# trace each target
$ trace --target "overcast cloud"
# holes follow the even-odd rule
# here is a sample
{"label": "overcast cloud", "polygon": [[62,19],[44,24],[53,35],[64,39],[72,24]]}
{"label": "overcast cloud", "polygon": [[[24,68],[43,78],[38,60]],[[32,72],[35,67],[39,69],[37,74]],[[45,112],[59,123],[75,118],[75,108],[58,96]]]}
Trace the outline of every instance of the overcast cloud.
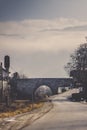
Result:
{"label": "overcast cloud", "polygon": [[[0,22],[0,41],[1,55],[2,57],[7,54],[10,55],[11,59],[11,71],[17,71],[21,73],[23,73],[29,77],[66,77],[67,75],[65,71],[64,70],[64,65],[68,62],[70,53],[72,53],[74,50],[80,43],[85,41],[85,37],[87,32],[87,29],[83,27],[87,26],[87,22],[85,21],[81,21],[74,19],[69,19],[59,18],[61,19],[47,20],[27,20],[16,22]],[[76,29],[78,31],[73,31]],[[78,29],[81,28],[80,30]]]}
{"label": "overcast cloud", "polygon": [[18,71],[18,72],[23,74],[23,73],[29,77],[67,77],[67,75],[64,69],[64,65],[69,61],[70,54],[82,43],[86,42],[85,37],[87,34],[87,0],[0,0],[0,61],[3,61],[3,59],[5,55],[9,55],[11,58],[11,64],[10,71],[13,72]]}

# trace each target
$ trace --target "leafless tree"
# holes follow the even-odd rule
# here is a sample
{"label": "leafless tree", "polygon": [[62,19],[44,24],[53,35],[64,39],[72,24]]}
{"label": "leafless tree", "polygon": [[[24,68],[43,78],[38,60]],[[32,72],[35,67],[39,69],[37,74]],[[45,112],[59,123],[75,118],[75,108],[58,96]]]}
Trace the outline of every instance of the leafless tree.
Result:
{"label": "leafless tree", "polygon": [[87,43],[83,43],[85,44],[81,44],[70,57],[70,63],[69,61],[65,67],[66,72],[67,71],[70,76],[71,72],[76,72],[77,71],[81,72],[85,71],[86,73],[87,67]]}

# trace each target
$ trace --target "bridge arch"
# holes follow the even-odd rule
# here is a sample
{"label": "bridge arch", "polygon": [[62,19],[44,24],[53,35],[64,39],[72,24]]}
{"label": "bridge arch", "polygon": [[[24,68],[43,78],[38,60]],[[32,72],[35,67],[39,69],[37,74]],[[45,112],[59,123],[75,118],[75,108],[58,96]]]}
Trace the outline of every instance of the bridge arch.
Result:
{"label": "bridge arch", "polygon": [[52,89],[47,85],[41,85],[37,87],[34,89],[34,97],[37,98],[43,98],[47,96],[49,97],[50,96],[53,94]]}

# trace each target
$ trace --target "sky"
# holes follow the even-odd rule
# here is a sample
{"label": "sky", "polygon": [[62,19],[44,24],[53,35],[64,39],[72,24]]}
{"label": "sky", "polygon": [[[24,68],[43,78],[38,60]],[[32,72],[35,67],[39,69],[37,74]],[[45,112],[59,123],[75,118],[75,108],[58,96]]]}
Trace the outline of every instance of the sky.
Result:
{"label": "sky", "polygon": [[87,4],[87,0],[0,0],[0,60],[2,63],[5,55],[9,55],[11,60],[10,70],[11,72],[12,73],[17,71],[21,74],[25,74],[27,77],[32,78],[54,78],[69,77],[64,69],[65,64],[66,65],[69,60],[70,56],[79,45],[85,42],[86,42],[85,38],[87,35]]}

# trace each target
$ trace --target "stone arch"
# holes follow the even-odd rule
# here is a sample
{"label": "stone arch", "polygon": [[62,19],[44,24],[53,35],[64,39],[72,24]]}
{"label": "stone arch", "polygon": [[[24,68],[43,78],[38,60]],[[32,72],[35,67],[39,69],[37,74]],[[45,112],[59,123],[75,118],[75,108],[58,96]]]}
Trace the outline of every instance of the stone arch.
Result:
{"label": "stone arch", "polygon": [[52,95],[53,93],[51,88],[47,85],[40,85],[34,89],[34,97],[43,98],[46,96],[48,96],[48,97]]}

